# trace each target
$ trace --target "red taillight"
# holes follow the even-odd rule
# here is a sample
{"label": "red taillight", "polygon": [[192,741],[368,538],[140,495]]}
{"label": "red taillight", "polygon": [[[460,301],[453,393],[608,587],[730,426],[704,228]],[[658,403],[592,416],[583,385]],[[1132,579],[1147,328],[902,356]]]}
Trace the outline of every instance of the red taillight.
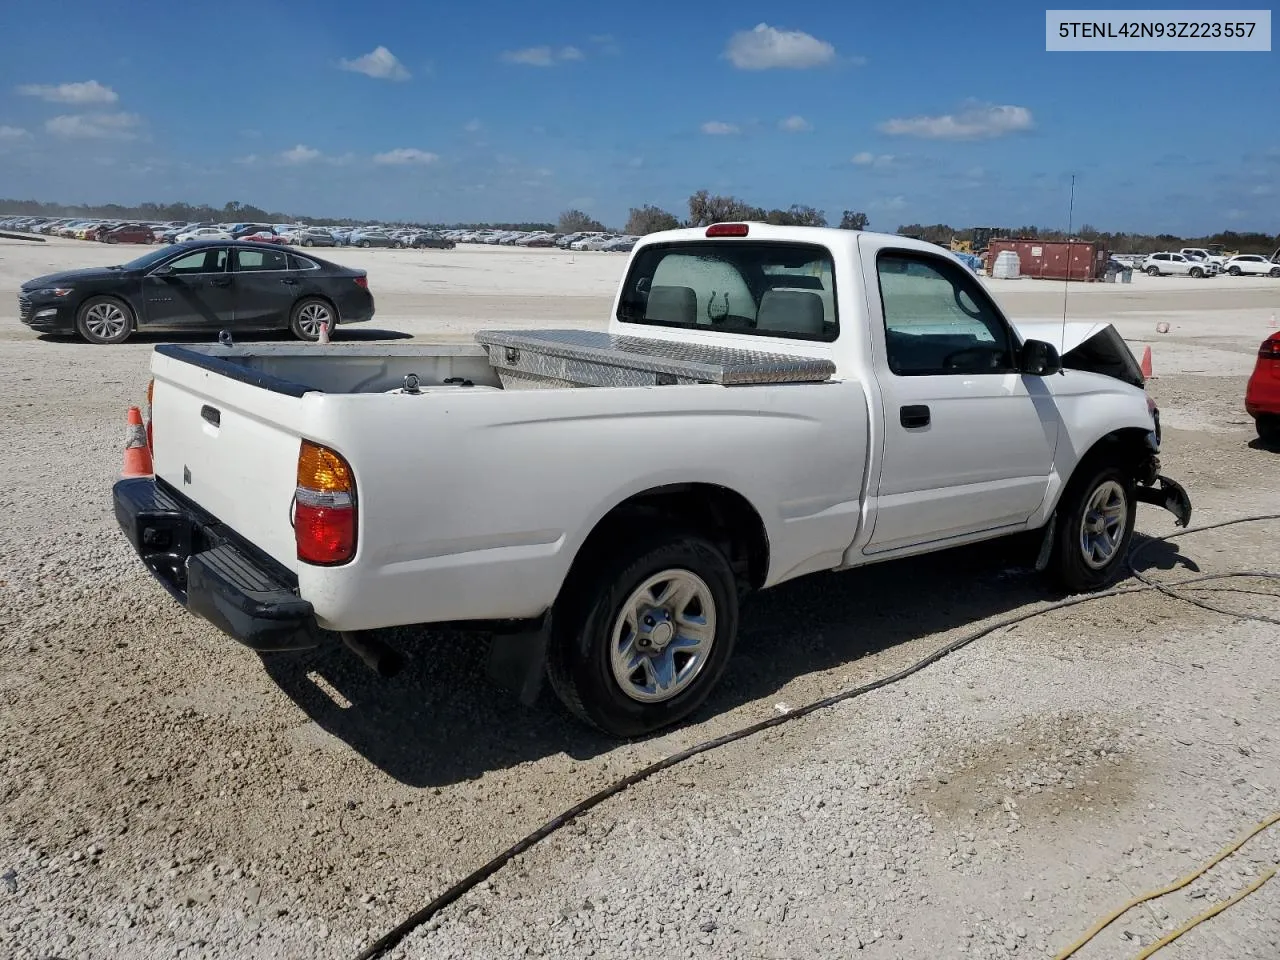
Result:
{"label": "red taillight", "polygon": [[706,230],[705,237],[744,237],[748,235],[748,224],[744,223],[719,223],[710,225]]}
{"label": "red taillight", "polygon": [[355,556],[357,540],[356,494],[353,473],[344,458],[326,447],[304,440],[299,451],[295,497],[294,522],[297,556],[300,561],[321,566],[339,565],[350,561]]}
{"label": "red taillight", "polygon": [[354,282],[359,286],[364,289],[368,289],[368,283],[367,276],[359,276],[354,278]]}
{"label": "red taillight", "polygon": [[1258,353],[1258,357],[1263,359],[1280,360],[1280,336],[1274,335],[1261,343]]}

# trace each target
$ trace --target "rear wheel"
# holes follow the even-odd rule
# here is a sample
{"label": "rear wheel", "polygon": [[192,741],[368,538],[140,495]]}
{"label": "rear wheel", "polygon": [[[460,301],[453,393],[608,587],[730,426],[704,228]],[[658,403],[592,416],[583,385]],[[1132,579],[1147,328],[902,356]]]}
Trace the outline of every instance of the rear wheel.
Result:
{"label": "rear wheel", "polygon": [[327,323],[331,337],[337,322],[334,309],[328,302],[318,298],[311,297],[302,299],[294,306],[290,318],[290,330],[297,339],[314,342],[319,340],[322,326]]}
{"label": "rear wheel", "polygon": [[107,296],[98,296],[86,300],[77,313],[76,328],[81,337],[91,343],[99,345],[109,345],[123,343],[134,332],[135,320],[132,310],[123,301]]}
{"label": "rear wheel", "polygon": [[1280,443],[1280,415],[1261,415],[1255,418],[1255,425],[1257,433],[1260,439],[1268,443]]}
{"label": "rear wheel", "polygon": [[1155,266],[1150,266],[1152,267],[1148,267],[1146,271],[1149,276],[1155,277],[1160,276],[1160,272],[1159,268]]}
{"label": "rear wheel", "polygon": [[1050,569],[1053,580],[1070,593],[1088,592],[1108,587],[1121,576],[1135,525],[1136,511],[1133,479],[1125,470],[1113,464],[1096,462],[1082,464],[1065,491],[1058,507],[1058,524]]}
{"label": "rear wheel", "polygon": [[1204,274],[1204,270],[1198,267],[1193,267],[1190,272],[1190,276],[1194,278],[1203,278]]}
{"label": "rear wheel", "polygon": [[737,636],[738,596],[733,572],[723,554],[708,541],[695,535],[668,534],[633,541],[575,574],[555,612],[547,667],[551,685],[565,706],[577,717],[617,738],[643,736],[682,720],[703,704],[723,673]]}
{"label": "rear wheel", "polygon": [[1270,270],[1268,275],[1273,278],[1280,278],[1280,267],[1275,267]]}
{"label": "rear wheel", "polygon": [[1240,276],[1242,271],[1239,266],[1232,265],[1227,271],[1229,275],[1234,276]]}

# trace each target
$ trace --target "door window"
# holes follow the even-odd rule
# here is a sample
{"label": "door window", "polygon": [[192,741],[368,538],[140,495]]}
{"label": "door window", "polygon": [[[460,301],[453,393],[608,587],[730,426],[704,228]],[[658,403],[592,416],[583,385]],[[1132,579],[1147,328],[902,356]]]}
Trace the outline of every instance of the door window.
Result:
{"label": "door window", "polygon": [[281,271],[288,269],[288,260],[285,252],[276,250],[237,249],[236,254],[237,272]]}
{"label": "door window", "polygon": [[225,271],[228,251],[224,248],[212,248],[194,252],[170,262],[171,272],[176,275],[186,275],[206,273],[220,273]]}
{"label": "door window", "polygon": [[1013,341],[1008,327],[974,277],[958,265],[926,255],[899,251],[882,253],[877,260],[878,279],[883,307],[888,366],[897,376],[966,375],[1015,372]]}

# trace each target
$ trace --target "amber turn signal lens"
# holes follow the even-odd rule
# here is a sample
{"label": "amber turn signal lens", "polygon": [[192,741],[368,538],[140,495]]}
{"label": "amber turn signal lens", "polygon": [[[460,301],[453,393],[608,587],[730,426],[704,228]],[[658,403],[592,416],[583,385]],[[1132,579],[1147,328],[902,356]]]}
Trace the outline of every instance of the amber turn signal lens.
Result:
{"label": "amber turn signal lens", "polygon": [[320,492],[352,492],[354,486],[349,465],[341,456],[326,447],[304,440],[300,447],[297,470],[297,487]]}

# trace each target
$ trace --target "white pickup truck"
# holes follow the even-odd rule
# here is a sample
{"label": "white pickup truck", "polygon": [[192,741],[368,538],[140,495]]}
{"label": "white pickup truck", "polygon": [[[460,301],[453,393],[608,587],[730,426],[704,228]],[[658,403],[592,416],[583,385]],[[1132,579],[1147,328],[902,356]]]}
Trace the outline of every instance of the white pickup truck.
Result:
{"label": "white pickup truck", "polygon": [[1139,501],[1160,505],[1186,525],[1192,508],[1183,489],[1159,474],[1159,418],[1132,353],[1107,323],[1010,324],[979,278],[944,249],[904,237],[833,229],[777,227],[753,222],[649,234],[632,251],[607,330],[482,331],[475,345],[157,345],[150,364],[154,476],[118,481],[113,500],[122,530],[155,575],[183,605],[258,652],[299,649],[341,639],[377,670],[394,671],[397,657],[373,631],[401,624],[464,626],[491,634],[490,673],[533,703],[544,675],[570,711],[614,736],[638,736],[681,720],[701,704],[722,675],[734,645],[742,596],[815,571],[839,570],[1012,534],[1041,531],[1038,562],[1066,591],[1098,590],[1121,576]]}

